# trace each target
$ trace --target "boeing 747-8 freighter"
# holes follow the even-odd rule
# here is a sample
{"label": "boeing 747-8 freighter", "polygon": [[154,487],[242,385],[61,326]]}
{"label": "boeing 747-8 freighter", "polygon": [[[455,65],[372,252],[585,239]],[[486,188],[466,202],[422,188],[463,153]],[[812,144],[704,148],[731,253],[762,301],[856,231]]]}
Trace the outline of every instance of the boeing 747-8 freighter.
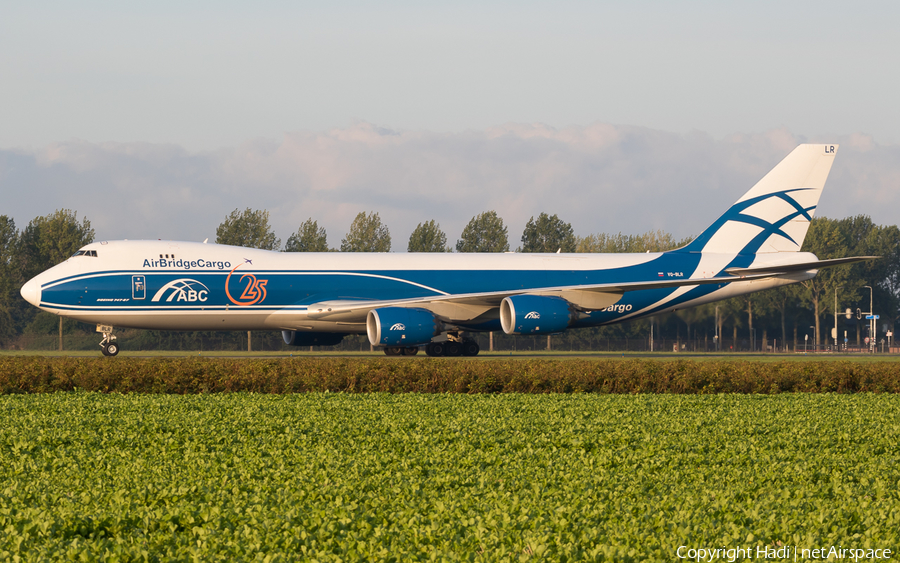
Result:
{"label": "boeing 747-8 freighter", "polygon": [[337,344],[347,334],[367,334],[370,342],[390,355],[415,354],[421,345],[429,355],[477,355],[480,347],[467,333],[502,330],[508,334],[545,334],[636,319],[810,279],[822,268],[868,259],[857,257],[823,260],[800,250],[837,150],[837,145],[801,144],[686,247],[667,252],[638,254],[286,253],[203,243],[154,241],[105,241],[88,244],[66,261],[36,276],[20,289],[24,299],[43,310],[96,325],[103,334],[102,352],[114,356],[119,350],[112,327],[176,330],[281,330],[286,343],[300,346]]}

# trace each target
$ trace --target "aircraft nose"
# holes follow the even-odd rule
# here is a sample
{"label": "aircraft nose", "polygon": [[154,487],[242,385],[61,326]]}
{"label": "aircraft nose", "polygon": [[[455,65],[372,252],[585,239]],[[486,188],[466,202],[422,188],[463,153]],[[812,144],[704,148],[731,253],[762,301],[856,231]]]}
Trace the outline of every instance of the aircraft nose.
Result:
{"label": "aircraft nose", "polygon": [[35,306],[39,306],[41,299],[41,287],[36,278],[30,280],[21,288],[20,292],[23,298],[31,304]]}

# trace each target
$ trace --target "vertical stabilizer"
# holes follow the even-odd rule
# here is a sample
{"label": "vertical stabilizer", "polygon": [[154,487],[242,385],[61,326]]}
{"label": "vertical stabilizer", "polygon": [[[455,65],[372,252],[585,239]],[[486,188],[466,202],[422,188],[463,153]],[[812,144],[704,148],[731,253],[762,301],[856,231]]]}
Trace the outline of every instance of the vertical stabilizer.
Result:
{"label": "vertical stabilizer", "polygon": [[750,254],[800,251],[838,147],[833,144],[804,144],[797,147],[751,189],[724,213],[721,217],[681,251],[694,252],[735,254]]}

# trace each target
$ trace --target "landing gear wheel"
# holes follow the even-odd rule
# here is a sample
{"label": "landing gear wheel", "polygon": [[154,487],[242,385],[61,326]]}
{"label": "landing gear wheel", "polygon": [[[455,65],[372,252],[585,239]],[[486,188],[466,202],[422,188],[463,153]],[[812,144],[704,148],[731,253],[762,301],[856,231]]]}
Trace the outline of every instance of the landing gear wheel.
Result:
{"label": "landing gear wheel", "polygon": [[98,324],[97,327],[97,332],[103,333],[103,338],[99,345],[104,356],[116,356],[119,352],[119,347],[116,341],[116,336],[112,334],[113,330],[113,326]]}
{"label": "landing gear wheel", "polygon": [[426,345],[425,351],[428,356],[437,357],[444,355],[444,343],[437,342],[433,342]]}
{"label": "landing gear wheel", "polygon": [[444,350],[444,355],[449,356],[460,356],[462,353],[462,347],[458,342],[448,341]]}
{"label": "landing gear wheel", "polygon": [[403,348],[396,346],[389,346],[384,349],[384,353],[389,356],[398,356],[403,354]]}
{"label": "landing gear wheel", "polygon": [[480,348],[478,344],[473,340],[467,340],[462,343],[462,356],[475,356],[479,354]]}
{"label": "landing gear wheel", "polygon": [[419,351],[418,347],[412,346],[414,347],[407,347],[403,349],[403,355],[410,356],[416,355]]}

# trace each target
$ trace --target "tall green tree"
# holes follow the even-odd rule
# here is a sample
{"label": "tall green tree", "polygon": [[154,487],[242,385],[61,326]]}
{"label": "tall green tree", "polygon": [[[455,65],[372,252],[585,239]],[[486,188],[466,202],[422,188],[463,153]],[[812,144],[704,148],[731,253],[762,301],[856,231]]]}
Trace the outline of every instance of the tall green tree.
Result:
{"label": "tall green tree", "polygon": [[[868,216],[855,216],[840,220],[839,224],[848,234],[852,255],[861,255],[880,256],[881,258],[854,265],[851,269],[851,275],[860,279],[859,285],[871,285],[874,290],[875,313],[880,315],[883,319],[890,319],[890,325],[898,319],[900,304],[900,231],[897,226],[876,226]],[[868,298],[868,292],[860,297]],[[868,311],[868,302],[863,308]]]}
{"label": "tall green tree", "polygon": [[371,211],[368,215],[364,212],[360,212],[353,221],[348,233],[341,243],[341,252],[389,252],[391,248],[391,240],[389,229],[382,222],[378,214]]}
{"label": "tall green tree", "polygon": [[[746,303],[739,297],[735,297],[728,299],[713,303],[710,310],[715,316],[715,308],[719,309],[718,319],[719,321],[718,331],[720,336],[723,340],[720,344],[720,349],[724,351],[739,351],[738,336],[739,329],[746,326],[747,316],[745,312],[746,308]],[[726,324],[732,325],[732,335],[726,334],[725,329]],[[724,342],[730,338],[732,341],[731,348],[727,347]]]}
{"label": "tall green tree", "polygon": [[243,211],[236,209],[230,214],[225,219],[218,227],[216,232],[217,236],[216,243],[219,244],[271,250],[278,250],[281,244],[281,240],[276,237],[269,224],[269,212],[265,210],[253,210],[247,208]]}
{"label": "tall green tree", "polygon": [[589,235],[584,237],[576,237],[576,252],[593,253],[629,253],[662,252],[682,247],[691,241],[692,237],[677,240],[672,234],[659,230],[636,235],[614,234],[601,233]]}
{"label": "tall green tree", "polygon": [[16,263],[16,253],[18,244],[19,234],[13,219],[5,215],[0,215],[0,343],[4,342],[15,333],[13,313],[14,309],[16,287],[20,285],[20,277],[17,272]]}
{"label": "tall green tree", "polygon": [[439,225],[434,220],[430,220],[424,223],[419,223],[410,236],[407,252],[450,252],[451,250],[447,243],[447,238],[445,233],[441,230]]}
{"label": "tall green tree", "polygon": [[33,219],[20,234],[18,253],[21,261],[22,279],[28,279],[44,270],[69,258],[81,247],[93,241],[95,233],[88,219],[84,217],[79,223],[77,213],[67,209],[60,209],[50,214]]}
{"label": "tall green tree", "polygon": [[[836,289],[847,298],[855,299],[858,289],[864,284],[852,275],[851,265],[820,269],[815,278],[800,283],[806,291],[800,295],[813,308],[816,346],[821,346],[824,340],[821,328],[821,316],[829,312],[833,313],[833,299],[829,299]],[[820,260],[850,256],[852,251],[851,243],[855,236],[839,221],[817,216],[812,220],[802,247],[802,251],[814,253]]]}
{"label": "tall green tree", "polygon": [[476,215],[466,226],[456,244],[456,251],[461,252],[504,252],[509,251],[508,232],[501,218],[492,210]]}
{"label": "tall green tree", "polygon": [[532,253],[550,253],[559,251],[568,253],[576,251],[576,239],[571,224],[563,221],[555,214],[551,216],[543,212],[536,219],[532,216],[527,223],[521,239],[522,243],[521,251]]}
{"label": "tall green tree", "polygon": [[[19,277],[16,286],[45,270],[68,259],[80,248],[93,241],[95,233],[88,219],[77,220],[77,212],[66,209],[59,209],[53,213],[33,219],[20,234],[16,250],[14,262]],[[54,319],[62,329],[63,318],[55,319],[48,313],[40,312],[20,299],[15,299],[11,313],[18,331],[30,324],[39,316],[43,316],[47,320]]]}
{"label": "tall green tree", "polygon": [[866,250],[868,255],[877,255],[883,258],[864,264],[870,269],[868,273],[874,278],[878,293],[879,311],[884,312],[885,318],[889,318],[891,327],[900,320],[900,229],[895,225],[877,227],[870,238],[868,246]]}
{"label": "tall green tree", "polygon": [[780,344],[779,349],[787,345],[789,338],[787,327],[787,320],[796,318],[801,300],[800,296],[804,288],[798,285],[793,284],[761,292],[756,299],[764,309],[776,314],[779,320],[779,330],[771,332],[773,338],[778,340]]}
{"label": "tall green tree", "polygon": [[328,252],[326,231],[323,227],[319,227],[316,221],[311,218],[301,224],[297,232],[289,237],[285,245],[284,252]]}

